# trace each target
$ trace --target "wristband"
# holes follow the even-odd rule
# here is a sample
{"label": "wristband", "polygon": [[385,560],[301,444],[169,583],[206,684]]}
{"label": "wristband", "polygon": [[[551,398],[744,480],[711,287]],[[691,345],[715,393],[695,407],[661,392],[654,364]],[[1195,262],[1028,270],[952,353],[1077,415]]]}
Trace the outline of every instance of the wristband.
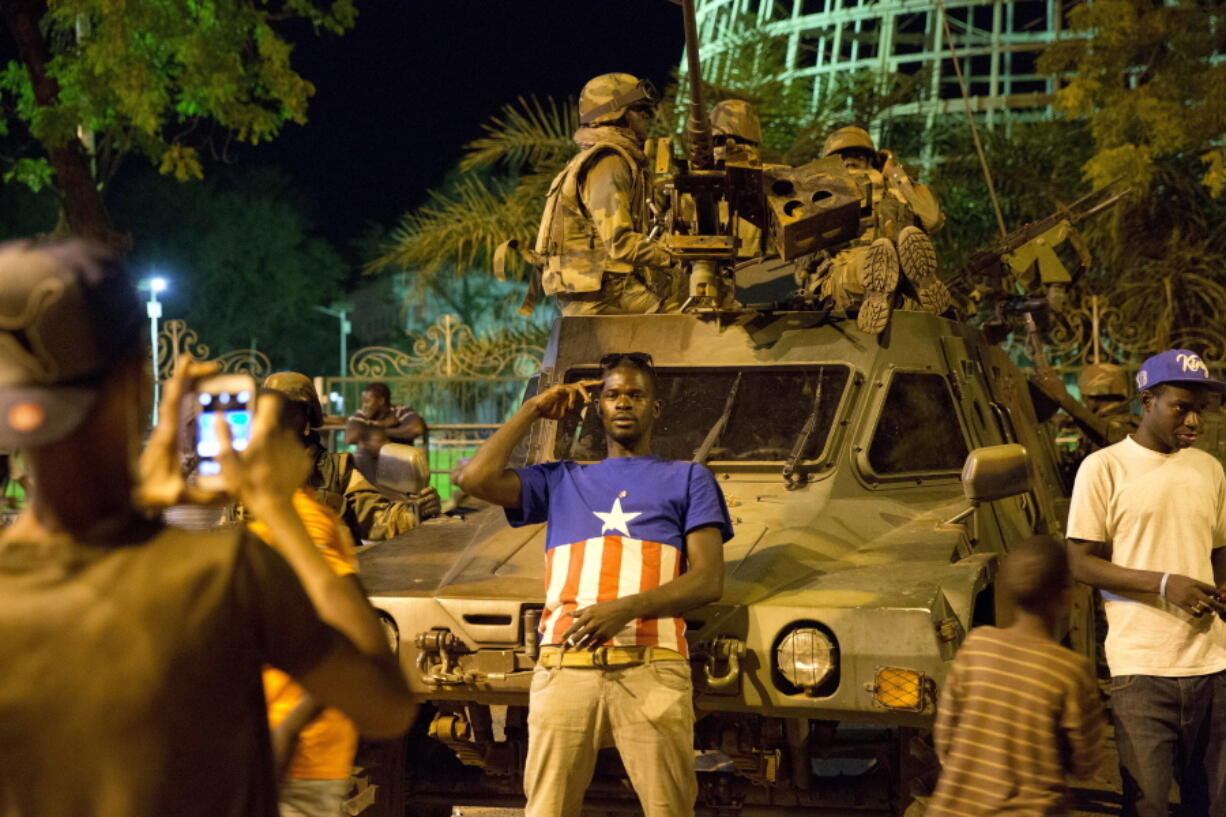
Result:
{"label": "wristband", "polygon": [[1171,574],[1169,572],[1163,574],[1160,584],[1159,593],[1160,597],[1164,599],[1166,598],[1166,586]]}

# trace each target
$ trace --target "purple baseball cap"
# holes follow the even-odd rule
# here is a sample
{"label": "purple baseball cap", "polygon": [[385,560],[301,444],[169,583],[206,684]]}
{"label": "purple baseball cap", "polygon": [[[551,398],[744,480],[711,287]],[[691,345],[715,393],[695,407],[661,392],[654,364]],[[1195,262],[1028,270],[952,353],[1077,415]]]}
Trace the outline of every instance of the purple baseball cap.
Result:
{"label": "purple baseball cap", "polygon": [[1194,386],[1203,386],[1218,392],[1226,392],[1226,383],[1213,378],[1207,366],[1199,355],[1189,350],[1179,349],[1171,349],[1153,356],[1143,362],[1135,377],[1138,390],[1148,389],[1164,383]]}
{"label": "purple baseball cap", "polygon": [[116,257],[104,247],[78,240],[42,243],[22,240],[0,244],[0,446],[21,448],[58,442],[77,428],[93,409],[102,382],[118,360],[136,351],[142,341],[143,312],[138,294]]}

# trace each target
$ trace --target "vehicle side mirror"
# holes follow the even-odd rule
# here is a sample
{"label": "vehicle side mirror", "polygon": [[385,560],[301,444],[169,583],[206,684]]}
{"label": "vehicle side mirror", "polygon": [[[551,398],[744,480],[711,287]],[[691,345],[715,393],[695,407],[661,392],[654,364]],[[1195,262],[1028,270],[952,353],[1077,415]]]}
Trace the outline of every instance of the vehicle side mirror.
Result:
{"label": "vehicle side mirror", "polygon": [[1023,494],[1030,489],[1029,458],[1024,446],[1015,443],[976,448],[969,453],[965,461],[961,476],[964,495],[973,505]]}

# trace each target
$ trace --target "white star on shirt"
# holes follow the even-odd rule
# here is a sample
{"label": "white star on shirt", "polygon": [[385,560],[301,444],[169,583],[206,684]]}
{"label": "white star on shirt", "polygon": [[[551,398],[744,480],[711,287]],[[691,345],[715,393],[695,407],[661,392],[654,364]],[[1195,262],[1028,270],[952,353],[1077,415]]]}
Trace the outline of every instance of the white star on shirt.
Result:
{"label": "white star on shirt", "polygon": [[603,523],[601,533],[611,530],[629,537],[628,523],[642,513],[640,512],[627,513],[622,510],[620,496],[614,500],[611,510],[607,513],[592,511]]}

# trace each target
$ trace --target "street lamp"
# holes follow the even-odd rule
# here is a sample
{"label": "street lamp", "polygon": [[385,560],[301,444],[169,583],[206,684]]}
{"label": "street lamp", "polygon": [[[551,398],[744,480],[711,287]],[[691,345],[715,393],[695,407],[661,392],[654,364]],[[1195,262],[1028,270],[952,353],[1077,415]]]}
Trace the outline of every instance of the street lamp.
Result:
{"label": "street lamp", "polygon": [[158,323],[162,315],[162,304],[158,299],[158,295],[167,289],[168,283],[164,277],[154,276],[141,283],[140,289],[148,291],[147,314],[150,320],[150,330],[152,369],[154,397],[152,412],[152,423],[156,426],[158,419],[158,414],[160,398],[160,390],[158,356]]}
{"label": "street lamp", "polygon": [[335,302],[330,307],[314,306],[315,310],[339,319],[340,361],[339,373],[341,377],[347,377],[347,338],[352,329],[352,324],[347,318],[347,313],[354,311],[354,304],[350,302]]}

